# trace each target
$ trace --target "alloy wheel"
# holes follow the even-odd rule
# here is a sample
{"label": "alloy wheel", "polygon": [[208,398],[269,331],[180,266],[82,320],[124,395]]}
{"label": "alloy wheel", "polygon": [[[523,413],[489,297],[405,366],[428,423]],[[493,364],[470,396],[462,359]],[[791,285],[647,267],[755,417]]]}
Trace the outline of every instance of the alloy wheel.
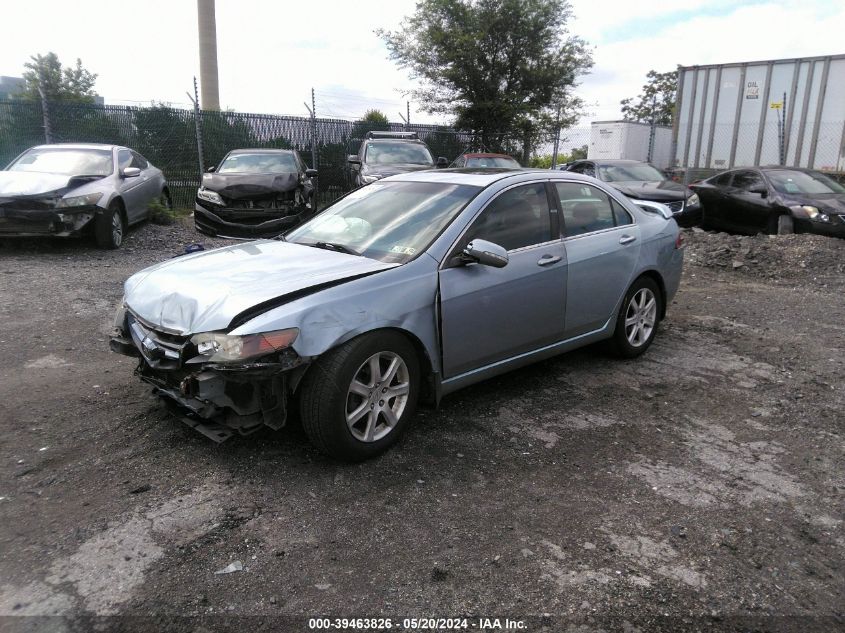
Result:
{"label": "alloy wheel", "polygon": [[122,242],[123,232],[123,223],[121,215],[119,211],[115,210],[112,216],[112,238],[115,246],[120,246]]}
{"label": "alloy wheel", "polygon": [[630,345],[636,348],[640,347],[647,343],[654,329],[657,318],[657,300],[650,288],[640,288],[631,299],[627,307],[625,315],[625,334]]}
{"label": "alloy wheel", "polygon": [[357,440],[368,443],[377,441],[389,434],[399,421],[407,405],[410,391],[410,373],[403,358],[394,352],[378,352],[368,358],[356,371],[349,387],[346,402],[346,421],[350,432]]}

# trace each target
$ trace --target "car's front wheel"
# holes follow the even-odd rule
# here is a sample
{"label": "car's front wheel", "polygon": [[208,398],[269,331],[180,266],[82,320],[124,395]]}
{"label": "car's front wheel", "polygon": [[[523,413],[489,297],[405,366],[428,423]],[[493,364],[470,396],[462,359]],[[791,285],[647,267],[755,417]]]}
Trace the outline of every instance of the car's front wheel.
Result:
{"label": "car's front wheel", "polygon": [[362,461],[382,453],[399,439],[415,410],[420,386],[419,363],[414,348],[406,338],[397,332],[384,331],[360,336],[330,351],[316,361],[304,378],[301,386],[300,407],[303,427],[310,440],[318,449],[332,457],[346,461]]}
{"label": "car's front wheel", "polygon": [[634,358],[645,352],[651,344],[655,336],[662,308],[661,303],[661,293],[655,281],[648,277],[640,277],[630,288],[626,294],[617,317],[616,329],[613,340],[614,351],[623,358]]}
{"label": "car's front wheel", "polygon": [[95,220],[95,236],[97,244],[100,248],[109,249],[116,249],[120,247],[123,241],[125,229],[125,223],[123,217],[122,209],[119,202],[115,201],[109,205],[106,211],[97,216]]}

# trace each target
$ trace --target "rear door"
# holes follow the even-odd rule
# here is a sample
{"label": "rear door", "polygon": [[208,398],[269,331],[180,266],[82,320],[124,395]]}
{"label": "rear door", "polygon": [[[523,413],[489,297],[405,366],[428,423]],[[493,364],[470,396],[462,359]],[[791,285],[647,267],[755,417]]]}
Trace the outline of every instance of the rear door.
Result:
{"label": "rear door", "polygon": [[[557,210],[550,204],[544,182],[516,185],[498,194],[477,217],[453,250],[440,272],[440,286],[444,377],[449,378],[554,343],[563,337],[567,275],[565,255],[557,228]],[[450,260],[475,238],[496,243],[508,250],[509,261],[505,267],[497,268],[476,264],[450,265]]]}
{"label": "rear door", "polygon": [[595,186],[582,182],[554,182],[553,186],[562,214],[562,228],[567,261],[566,330],[566,338],[572,338],[601,328],[616,315],[616,308],[628,287],[639,255],[640,245],[640,230],[629,213],[607,193]]}

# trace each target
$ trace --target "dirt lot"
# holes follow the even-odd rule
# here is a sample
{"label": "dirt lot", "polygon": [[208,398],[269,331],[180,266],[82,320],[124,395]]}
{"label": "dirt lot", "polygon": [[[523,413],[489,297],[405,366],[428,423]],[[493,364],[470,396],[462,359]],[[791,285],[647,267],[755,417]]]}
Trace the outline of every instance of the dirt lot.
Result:
{"label": "dirt lot", "polygon": [[[684,282],[652,349],[640,360],[620,363],[591,347],[467,389],[446,399],[439,411],[424,410],[404,440],[381,459],[353,466],[335,464],[314,451],[296,425],[216,445],[169,417],[132,372],[134,362],[109,352],[106,340],[123,279],[141,267],[174,255],[191,242],[223,244],[201,237],[188,228],[147,225],[133,231],[120,252],[101,252],[83,243],[0,245],[0,616],[66,616],[61,618],[0,617],[4,630],[175,629],[190,631],[233,629],[307,630],[309,617],[392,617],[393,629],[402,628],[402,616],[469,617],[468,629],[480,629],[479,617],[509,617],[530,631],[842,630],[845,623],[843,386],[845,339],[845,241],[807,236],[742,238],[691,231]],[[243,571],[214,574],[238,560]]]}

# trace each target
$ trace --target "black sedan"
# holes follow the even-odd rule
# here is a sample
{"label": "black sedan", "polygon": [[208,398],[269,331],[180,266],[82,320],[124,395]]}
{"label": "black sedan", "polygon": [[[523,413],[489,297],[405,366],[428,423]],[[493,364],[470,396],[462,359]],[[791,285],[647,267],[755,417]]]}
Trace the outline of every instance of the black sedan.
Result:
{"label": "black sedan", "polygon": [[668,179],[660,170],[648,163],[632,160],[597,160],[588,159],[571,162],[566,166],[566,170],[594,177],[608,184],[634,200],[645,200],[663,203],[672,211],[674,218],[680,226],[692,226],[700,220],[701,209],[698,196],[691,190],[682,184]]}
{"label": "black sedan", "polygon": [[765,232],[772,234],[787,234],[795,232],[806,232],[845,237],[845,187],[824,174],[816,171],[790,167],[767,167],[731,170],[690,186],[700,196],[703,207],[702,225],[709,227],[750,234]]}
{"label": "black sedan", "polygon": [[204,174],[195,201],[195,226],[201,232],[214,236],[250,239],[276,236],[305,220],[315,212],[314,185],[312,181],[317,175],[317,170],[309,169],[295,150],[259,149],[237,149],[229,152],[217,166],[212,167]]}

